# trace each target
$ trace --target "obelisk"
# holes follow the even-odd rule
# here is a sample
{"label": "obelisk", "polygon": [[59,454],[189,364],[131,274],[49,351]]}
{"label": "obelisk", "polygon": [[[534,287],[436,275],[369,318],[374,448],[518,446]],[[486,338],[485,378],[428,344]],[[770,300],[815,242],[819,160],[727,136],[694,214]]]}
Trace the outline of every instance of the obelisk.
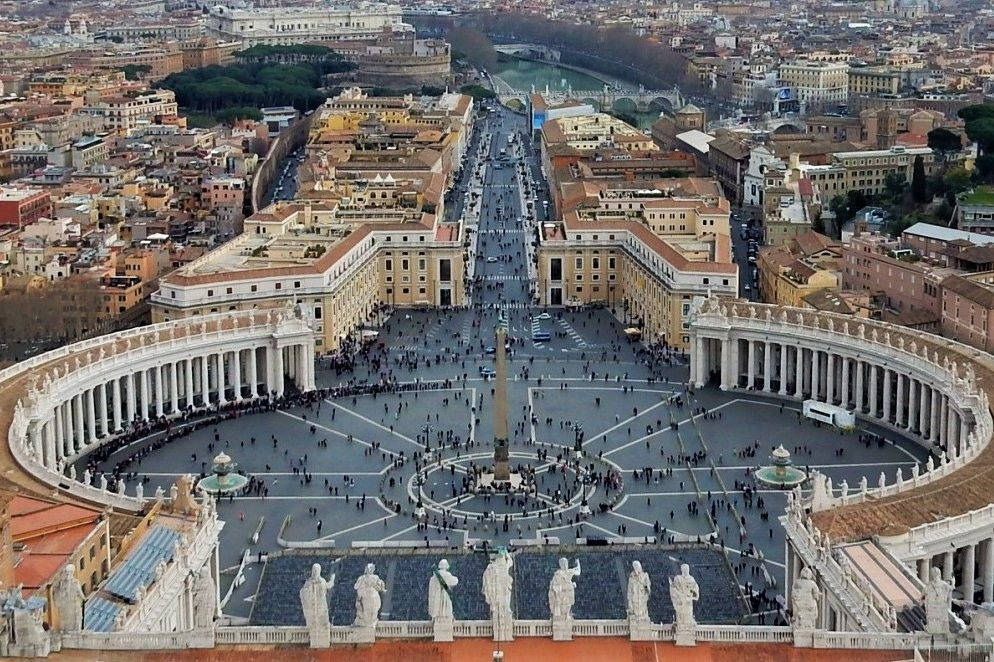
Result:
{"label": "obelisk", "polygon": [[505,483],[510,481],[510,475],[508,441],[507,404],[507,376],[506,353],[507,321],[503,311],[501,311],[496,331],[496,349],[494,419],[493,423],[494,433],[494,483],[500,482]]}

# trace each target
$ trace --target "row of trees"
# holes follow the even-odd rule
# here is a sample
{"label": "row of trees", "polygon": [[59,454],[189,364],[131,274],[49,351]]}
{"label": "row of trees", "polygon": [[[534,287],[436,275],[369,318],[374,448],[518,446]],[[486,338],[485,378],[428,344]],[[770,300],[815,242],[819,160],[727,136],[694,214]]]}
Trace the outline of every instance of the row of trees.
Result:
{"label": "row of trees", "polygon": [[683,90],[693,92],[700,87],[696,81],[686,79],[684,57],[657,41],[640,36],[626,27],[598,27],[548,19],[530,14],[477,12],[456,20],[448,17],[419,17],[416,23],[432,32],[445,34],[455,50],[461,51],[476,66],[493,71],[497,60],[491,41],[530,43],[542,45],[558,50],[564,63],[586,68],[651,88],[662,89],[679,84]]}
{"label": "row of trees", "polygon": [[293,47],[267,47],[265,53],[258,53],[241,63],[227,66],[212,66],[188,70],[170,75],[161,82],[162,87],[175,91],[178,104],[187,110],[214,115],[225,110],[240,107],[257,108],[274,105],[291,105],[303,112],[314,109],[325,101],[326,95],[321,89],[324,75],[352,70],[356,65],[345,61],[330,51],[324,57],[288,64],[274,64],[269,61],[284,49],[295,52]]}

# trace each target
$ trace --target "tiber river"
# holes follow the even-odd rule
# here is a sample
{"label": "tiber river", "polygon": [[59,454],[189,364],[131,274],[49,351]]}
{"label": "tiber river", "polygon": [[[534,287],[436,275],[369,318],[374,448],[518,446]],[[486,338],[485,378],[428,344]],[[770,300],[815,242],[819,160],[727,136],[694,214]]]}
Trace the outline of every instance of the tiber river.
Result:
{"label": "tiber river", "polygon": [[[547,88],[552,92],[565,91],[571,87],[577,91],[603,90],[604,81],[587,74],[550,64],[504,56],[500,60],[495,74],[516,90],[531,90],[533,85],[537,92],[541,92]],[[639,128],[647,130],[659,116],[659,112],[637,112],[633,107],[622,104],[615,110],[634,116],[638,119]]]}

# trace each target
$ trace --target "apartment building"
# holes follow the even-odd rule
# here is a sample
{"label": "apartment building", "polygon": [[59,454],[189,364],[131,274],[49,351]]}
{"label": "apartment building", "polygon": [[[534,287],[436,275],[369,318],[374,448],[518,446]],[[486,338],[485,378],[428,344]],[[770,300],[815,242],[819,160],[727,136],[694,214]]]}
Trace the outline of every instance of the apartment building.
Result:
{"label": "apartment building", "polygon": [[123,134],[141,125],[160,123],[163,118],[176,117],[178,110],[175,95],[171,90],[150,90],[94,99],[88,96],[87,103],[82,112],[100,119],[105,130]]}
{"label": "apartment building", "polygon": [[798,100],[809,106],[816,106],[845,103],[849,93],[849,64],[841,61],[817,61],[802,59],[780,65],[780,81],[783,86],[791,88],[795,93]]}
{"label": "apartment building", "polygon": [[965,275],[953,275],[943,279],[942,284],[941,333],[945,336],[988,352],[994,351],[994,271]]}
{"label": "apartment building", "polygon": [[20,229],[52,213],[52,205],[49,192],[36,189],[6,188],[0,188],[0,226],[11,226]]}
{"label": "apartment building", "polygon": [[842,255],[841,245],[827,236],[809,230],[786,241],[783,245],[762,247],[758,253],[757,266],[759,278],[759,295],[764,302],[793,307],[803,307],[808,296],[820,290],[838,290],[840,283],[840,266]]}

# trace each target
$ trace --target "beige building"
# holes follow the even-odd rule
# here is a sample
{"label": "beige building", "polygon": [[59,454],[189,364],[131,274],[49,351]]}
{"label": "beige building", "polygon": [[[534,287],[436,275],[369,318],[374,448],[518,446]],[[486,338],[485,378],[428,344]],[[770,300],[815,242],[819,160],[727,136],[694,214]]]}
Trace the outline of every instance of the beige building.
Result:
{"label": "beige building", "polygon": [[849,64],[845,62],[831,61],[814,61],[805,59],[783,64],[780,69],[780,78],[781,84],[794,90],[798,100],[807,105],[816,105],[844,103],[848,97],[849,83]]}
{"label": "beige building", "polygon": [[[395,186],[423,187],[438,194],[430,199],[438,213],[423,211],[429,204],[406,208],[412,197],[395,195],[392,203],[367,191],[370,203],[359,202],[363,196],[320,203],[303,202],[274,205],[244,220],[244,234],[167,276],[152,299],[153,322],[228,311],[276,308],[295,301],[314,322],[317,333],[316,345],[319,351],[333,351],[358,328],[373,321],[382,306],[460,306],[465,304],[463,226],[439,222],[443,212],[439,175],[430,182],[394,182]],[[375,187],[372,182],[354,181],[353,188]],[[386,188],[382,180],[376,186]]]}
{"label": "beige building", "polygon": [[705,296],[709,291],[735,296],[738,290],[738,268],[732,260],[728,225],[729,207],[716,181],[691,179],[641,182],[638,188],[622,182],[581,181],[570,185],[561,222],[543,223],[538,251],[538,298],[543,305],[578,305],[602,302],[626,322],[640,328],[646,340],[685,349],[689,340],[686,328],[695,297]]}
{"label": "beige building", "polygon": [[808,296],[820,290],[838,290],[840,282],[841,245],[826,236],[809,230],[778,246],[766,246],[760,249],[757,262],[760,296],[763,301],[784,306],[803,307]]}

